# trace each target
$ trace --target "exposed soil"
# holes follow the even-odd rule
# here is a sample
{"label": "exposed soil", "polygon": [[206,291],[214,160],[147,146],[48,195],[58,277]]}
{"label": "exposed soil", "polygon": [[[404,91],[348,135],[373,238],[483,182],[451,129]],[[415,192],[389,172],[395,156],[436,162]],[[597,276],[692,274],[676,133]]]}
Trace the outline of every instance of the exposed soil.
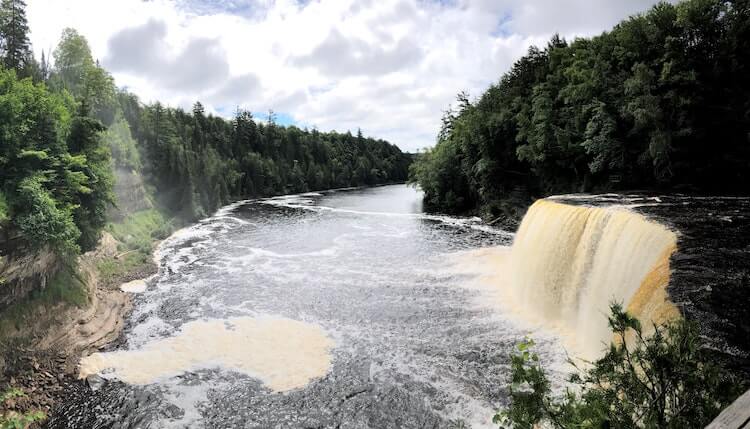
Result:
{"label": "exposed soil", "polygon": [[84,308],[60,305],[36,309],[32,323],[15,332],[3,334],[4,339],[0,347],[0,393],[12,387],[22,390],[26,396],[10,400],[0,406],[0,415],[10,411],[21,412],[39,410],[49,413],[56,403],[64,398],[71,388],[84,383],[78,379],[78,363],[81,357],[104,348],[119,337],[123,328],[125,318],[131,309],[131,301],[128,295],[119,289],[119,284],[133,279],[146,277],[156,271],[156,266],[151,262],[139,267],[106,284],[99,281],[96,265],[99,261],[117,256],[117,241],[106,232],[96,249],[81,256],[79,260],[79,270],[88,288],[89,305]]}

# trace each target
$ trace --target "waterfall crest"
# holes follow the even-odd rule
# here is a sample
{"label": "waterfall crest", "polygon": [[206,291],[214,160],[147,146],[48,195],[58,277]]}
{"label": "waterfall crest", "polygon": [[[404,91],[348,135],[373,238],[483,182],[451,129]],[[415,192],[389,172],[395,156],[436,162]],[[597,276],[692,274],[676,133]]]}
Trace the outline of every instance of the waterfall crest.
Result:
{"label": "waterfall crest", "polygon": [[646,329],[652,322],[663,322],[679,315],[678,310],[668,299],[666,288],[670,276],[669,260],[676,247],[676,234],[665,227],[627,209],[613,207],[603,208],[568,205],[541,199],[530,207],[517,232],[510,255],[509,268],[510,292],[519,308],[547,324],[558,326],[574,334],[581,356],[592,359],[598,357],[613,337],[607,323],[609,304],[613,301],[622,303],[630,313],[639,318]]}

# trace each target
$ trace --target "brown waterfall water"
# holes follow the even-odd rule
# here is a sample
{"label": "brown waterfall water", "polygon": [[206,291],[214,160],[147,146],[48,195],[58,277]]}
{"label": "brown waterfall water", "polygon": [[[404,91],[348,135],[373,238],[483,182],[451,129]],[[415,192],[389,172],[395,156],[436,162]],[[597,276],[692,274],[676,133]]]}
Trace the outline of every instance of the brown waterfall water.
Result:
{"label": "brown waterfall water", "polygon": [[646,329],[679,316],[677,308],[669,301],[666,290],[670,276],[669,260],[676,247],[677,235],[664,226],[630,210],[620,207],[592,207],[568,205],[546,200],[538,200],[528,211],[521,224],[510,249],[502,249],[492,252],[498,273],[486,279],[502,289],[503,307],[527,320],[562,333],[571,340],[569,344],[573,355],[588,359],[597,358],[613,337],[607,323],[608,308],[612,302],[620,303],[641,321]]}

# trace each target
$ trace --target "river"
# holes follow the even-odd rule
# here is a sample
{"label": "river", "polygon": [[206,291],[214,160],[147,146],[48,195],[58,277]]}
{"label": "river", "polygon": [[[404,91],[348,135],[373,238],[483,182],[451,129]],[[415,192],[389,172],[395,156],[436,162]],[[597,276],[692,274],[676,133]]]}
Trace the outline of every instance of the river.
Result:
{"label": "river", "polygon": [[[239,202],[226,207],[192,227],[177,232],[160,246],[157,257],[159,271],[143,293],[134,295],[134,306],[121,343],[86,363],[91,373],[100,372],[107,380],[93,391],[83,384],[51,418],[47,427],[156,428],[166,427],[247,428],[388,428],[490,427],[493,413],[506,402],[509,353],[530,331],[498,311],[486,289],[467,287],[476,273],[466,269],[461,256],[483,247],[511,244],[511,233],[485,226],[477,219],[423,214],[420,192],[403,184],[373,188],[332,191]],[[566,358],[555,338],[535,335],[545,363],[558,364]]]}

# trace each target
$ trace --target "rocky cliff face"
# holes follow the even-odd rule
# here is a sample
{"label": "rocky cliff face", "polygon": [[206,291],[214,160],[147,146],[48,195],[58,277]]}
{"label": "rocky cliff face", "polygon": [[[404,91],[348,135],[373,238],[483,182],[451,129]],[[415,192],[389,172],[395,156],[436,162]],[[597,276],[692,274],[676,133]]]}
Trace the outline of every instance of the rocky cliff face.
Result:
{"label": "rocky cliff face", "polygon": [[152,208],[153,206],[144,185],[142,177],[140,174],[130,169],[116,168],[114,172],[115,176],[114,192],[116,196],[116,207],[112,207],[108,212],[108,218],[114,221],[121,221],[130,214],[138,211]]}
{"label": "rocky cliff face", "polygon": [[45,288],[49,280],[57,274],[62,266],[58,257],[47,248],[36,251],[16,249],[5,254],[0,254],[0,311],[30,294],[33,290]]}

